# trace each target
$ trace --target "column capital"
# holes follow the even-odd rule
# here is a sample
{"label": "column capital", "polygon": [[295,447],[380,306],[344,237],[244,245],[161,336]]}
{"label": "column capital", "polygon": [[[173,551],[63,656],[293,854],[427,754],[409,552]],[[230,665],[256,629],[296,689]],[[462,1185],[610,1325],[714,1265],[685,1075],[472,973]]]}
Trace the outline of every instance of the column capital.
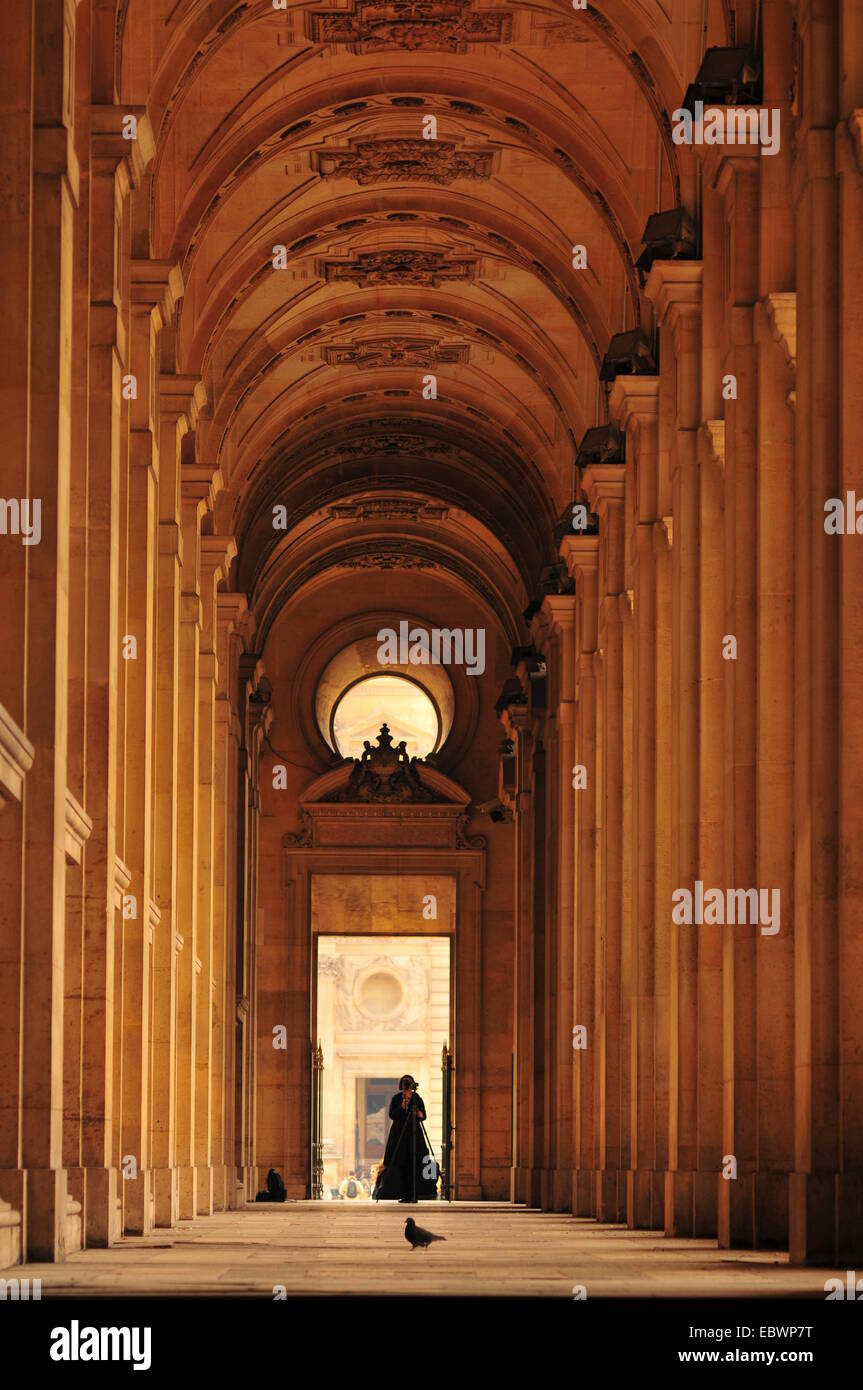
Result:
{"label": "column capital", "polygon": [[[220,469],[212,465],[196,463],[182,463],[180,481],[182,504],[187,505],[197,505],[200,515],[212,510],[216,496],[221,489],[223,480]],[[202,537],[202,541],[213,537]]]}
{"label": "column capital", "polygon": [[[138,187],[156,152],[155,140],[147,111],[144,106],[124,105],[91,105],[89,110],[91,151],[94,160],[103,160],[113,165],[115,171],[125,164],[125,175],[130,189]],[[136,124],[136,139],[130,139],[123,135],[124,118],[134,116]]]}
{"label": "column capital", "polygon": [[133,307],[140,306],[151,311],[157,308],[160,318],[160,327],[169,323],[185,289],[182,273],[178,264],[171,260],[132,259],[130,263],[130,300]]}
{"label": "column capital", "polygon": [[760,302],[764,309],[774,339],[782,349],[788,365],[792,370],[796,368],[797,354],[797,292],[774,292],[768,294]]}
{"label": "column capital", "polygon": [[644,288],[645,294],[654,304],[657,325],[666,324],[673,329],[678,318],[687,314],[695,314],[701,311],[703,267],[702,261],[686,260],[658,260],[653,262]]}
{"label": "column capital", "polygon": [[161,415],[178,420],[185,416],[188,429],[194,429],[197,424],[198,418],[207,401],[206,392],[201,378],[195,374],[160,374],[158,381],[159,393],[159,410]]}
{"label": "column capital", "polygon": [[718,464],[724,474],[725,464],[725,419],[716,419],[703,422],[702,430],[712,457]]}
{"label": "column capital", "polygon": [[610,506],[623,505],[625,484],[625,464],[603,464],[591,463],[582,472],[582,486],[591,508],[602,520],[607,513]]}
{"label": "column capital", "polygon": [[236,633],[242,637],[245,646],[249,645],[256,626],[254,616],[249,608],[246,595],[240,592],[228,591],[219,591],[216,596],[218,625],[225,630],[224,635],[229,637]]}
{"label": "column capital", "polygon": [[588,575],[594,573],[598,570],[599,547],[599,537],[594,535],[565,535],[561,542],[559,552],[571,576],[575,578],[577,570]]}
{"label": "column capital", "polygon": [[658,418],[659,375],[646,376],[625,375],[616,377],[609,394],[609,413],[622,430],[626,430],[632,422],[639,426],[641,422]]}
{"label": "column capital", "polygon": [[565,595],[546,595],[543,600],[541,609],[534,619],[538,635],[543,635],[569,631],[575,623],[577,596],[573,593]]}
{"label": "column capital", "polygon": [[705,184],[714,188],[723,196],[732,188],[738,177],[745,176],[751,177],[760,176],[762,155],[760,143],[727,145],[721,144],[698,146],[697,149],[703,165]]}
{"label": "column capital", "polygon": [[201,556],[200,564],[203,571],[219,580],[226,577],[232,561],[237,553],[237,542],[233,536],[217,535],[203,535],[200,540]]}

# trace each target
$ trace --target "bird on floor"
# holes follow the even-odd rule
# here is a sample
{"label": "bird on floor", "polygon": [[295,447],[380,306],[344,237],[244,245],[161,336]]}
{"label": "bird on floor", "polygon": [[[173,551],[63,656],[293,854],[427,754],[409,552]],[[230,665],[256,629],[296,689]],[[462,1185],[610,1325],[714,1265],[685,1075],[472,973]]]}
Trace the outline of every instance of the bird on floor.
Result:
{"label": "bird on floor", "polygon": [[414,1218],[408,1217],[405,1223],[405,1238],[410,1244],[412,1249],[419,1248],[427,1249],[433,1241],[442,1241],[447,1239],[443,1236],[435,1234],[416,1225]]}

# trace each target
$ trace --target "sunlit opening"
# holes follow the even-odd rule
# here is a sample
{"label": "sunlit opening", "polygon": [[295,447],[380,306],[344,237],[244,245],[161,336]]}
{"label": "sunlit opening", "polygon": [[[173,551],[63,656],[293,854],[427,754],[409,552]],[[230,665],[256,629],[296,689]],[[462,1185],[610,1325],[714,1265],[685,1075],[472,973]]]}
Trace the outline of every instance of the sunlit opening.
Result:
{"label": "sunlit opening", "polygon": [[433,751],[439,741],[440,723],[436,706],[422,687],[407,679],[392,675],[375,675],[359,681],[348,689],[336,705],[333,718],[333,738],[342,757],[360,758],[366,739],[375,747],[381,724],[388,724],[394,744],[405,742],[408,755],[423,758]]}

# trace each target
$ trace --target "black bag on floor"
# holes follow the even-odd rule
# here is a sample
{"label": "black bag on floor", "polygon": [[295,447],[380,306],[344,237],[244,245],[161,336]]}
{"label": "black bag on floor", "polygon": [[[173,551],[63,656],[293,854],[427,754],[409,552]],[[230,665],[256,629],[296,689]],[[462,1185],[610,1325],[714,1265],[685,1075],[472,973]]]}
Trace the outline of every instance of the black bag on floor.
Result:
{"label": "black bag on floor", "polygon": [[287,1193],[282,1178],[272,1167],[267,1174],[267,1189],[258,1193],[256,1197],[256,1202],[285,1202]]}

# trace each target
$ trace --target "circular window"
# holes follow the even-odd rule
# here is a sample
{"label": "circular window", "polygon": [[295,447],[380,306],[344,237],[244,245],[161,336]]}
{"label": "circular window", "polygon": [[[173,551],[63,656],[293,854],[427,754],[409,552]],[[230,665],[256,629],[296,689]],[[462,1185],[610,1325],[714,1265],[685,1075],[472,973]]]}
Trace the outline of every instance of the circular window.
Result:
{"label": "circular window", "polygon": [[362,980],[359,990],[359,1004],[365,1014],[376,1019],[387,1019],[396,1014],[401,1006],[404,992],[402,984],[398,977],[388,971],[376,970]]}
{"label": "circular window", "polygon": [[423,758],[436,749],[440,739],[441,723],[437,706],[423,687],[402,675],[375,675],[360,679],[343,693],[335,705],[332,716],[333,743],[344,758],[361,758],[365,741],[375,744],[382,725],[387,723],[394,745],[404,741],[409,756]]}

